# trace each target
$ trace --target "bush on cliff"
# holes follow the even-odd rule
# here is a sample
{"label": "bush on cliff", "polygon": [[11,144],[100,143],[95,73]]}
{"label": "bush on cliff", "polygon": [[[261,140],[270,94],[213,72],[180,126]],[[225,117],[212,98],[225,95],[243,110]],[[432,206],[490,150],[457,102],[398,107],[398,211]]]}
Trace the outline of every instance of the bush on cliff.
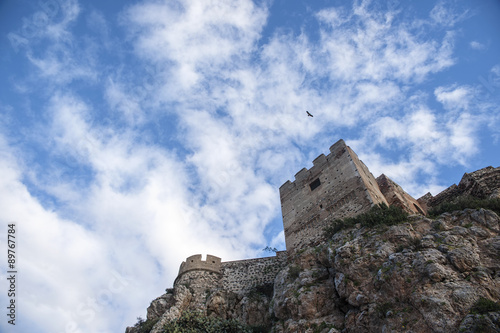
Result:
{"label": "bush on cliff", "polygon": [[487,299],[483,297],[480,297],[475,303],[472,308],[471,307],[470,313],[475,314],[484,314],[490,312],[496,312],[500,311],[500,302],[495,302],[491,300]]}
{"label": "bush on cliff", "polygon": [[136,319],[138,319],[137,323],[134,326],[136,330],[135,332],[138,333],[149,333],[155,324],[157,323],[158,319],[153,320],[149,319],[145,320],[143,318],[139,317]]}
{"label": "bush on cliff", "polygon": [[378,225],[395,225],[406,221],[409,214],[401,208],[396,206],[387,206],[384,202],[373,207],[367,212],[354,217],[350,217],[342,219],[336,219],[329,224],[324,230],[325,237],[330,238],[340,230],[352,227],[359,223],[362,227],[372,227]]}
{"label": "bush on cliff", "polygon": [[482,208],[491,210],[500,216],[500,198],[485,199],[481,199],[469,196],[464,197],[460,197],[454,201],[444,202],[429,210],[429,216],[436,217],[443,213],[457,211],[467,209],[477,209]]}
{"label": "bush on cliff", "polygon": [[198,312],[187,311],[182,313],[181,317],[170,322],[164,326],[163,333],[230,333],[252,333],[252,329],[251,329],[235,320],[226,320],[214,317],[208,317]]}

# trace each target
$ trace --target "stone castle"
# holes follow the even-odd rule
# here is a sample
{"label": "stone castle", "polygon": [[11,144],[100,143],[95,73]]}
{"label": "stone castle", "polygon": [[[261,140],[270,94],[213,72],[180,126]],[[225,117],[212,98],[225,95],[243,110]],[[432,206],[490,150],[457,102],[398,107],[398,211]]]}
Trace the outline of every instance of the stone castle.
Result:
{"label": "stone castle", "polygon": [[458,186],[454,185],[434,197],[429,193],[417,200],[404,191],[400,186],[383,174],[376,179],[367,167],[342,139],[330,147],[330,154],[317,156],[309,170],[304,168],[297,173],[293,182],[287,181],[279,188],[286,245],[286,251],[278,251],[274,257],[269,257],[226,262],[222,262],[221,258],[208,254],[205,261],[200,254],[191,256],[181,264],[178,275],[174,283],[174,288],[179,285],[196,285],[195,293],[203,293],[206,288],[216,288],[237,293],[248,291],[253,287],[273,282],[277,274],[287,263],[287,259],[301,250],[318,244],[323,241],[323,230],[330,221],[339,218],[352,217],[367,211],[376,204],[396,205],[411,214],[426,215],[428,209],[448,199],[463,195],[472,195],[478,197],[500,197],[500,168],[488,167],[469,174],[465,174]]}

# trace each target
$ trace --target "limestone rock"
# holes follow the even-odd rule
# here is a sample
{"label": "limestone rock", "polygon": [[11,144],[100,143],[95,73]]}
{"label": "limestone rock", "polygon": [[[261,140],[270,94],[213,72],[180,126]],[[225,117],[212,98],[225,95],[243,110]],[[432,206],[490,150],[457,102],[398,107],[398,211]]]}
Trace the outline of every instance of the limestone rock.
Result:
{"label": "limestone rock", "polygon": [[[217,272],[188,272],[177,280],[173,292],[161,296],[153,301],[148,309],[148,319],[160,318],[151,332],[160,332],[161,327],[187,309],[195,309],[208,315],[228,319],[235,319],[268,332],[394,332],[409,331],[417,333],[436,332],[499,332],[499,312],[480,316],[468,313],[480,296],[496,301],[500,300],[500,252],[499,217],[489,210],[465,210],[458,212],[444,214],[434,221],[424,217],[411,217],[407,223],[389,227],[364,228],[356,227],[338,232],[328,241],[290,257],[287,264],[275,275],[274,282],[261,285],[234,293],[219,282]],[[129,328],[126,333],[135,333]]]}
{"label": "limestone rock", "polygon": [[467,315],[461,324],[458,331],[465,333],[474,333],[478,332],[491,333],[500,332],[500,312],[490,312],[485,315],[471,314]]}
{"label": "limestone rock", "polygon": [[153,320],[156,319],[160,318],[167,309],[171,307],[174,303],[174,298],[173,293],[167,293],[163,295],[152,301],[150,306],[148,307],[147,312],[147,319]]}

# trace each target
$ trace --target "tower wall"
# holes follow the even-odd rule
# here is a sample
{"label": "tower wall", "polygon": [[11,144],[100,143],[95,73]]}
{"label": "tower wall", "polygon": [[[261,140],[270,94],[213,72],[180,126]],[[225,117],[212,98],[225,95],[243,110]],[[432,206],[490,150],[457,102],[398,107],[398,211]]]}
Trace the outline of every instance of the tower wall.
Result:
{"label": "tower wall", "polygon": [[368,210],[373,204],[388,203],[380,191],[375,179],[364,164],[351,149],[347,146],[342,139],[330,147],[330,154],[326,156],[322,154],[313,161],[313,167],[309,169],[304,168],[296,174],[294,182],[288,181],[280,187],[280,194],[284,228],[287,251],[294,251],[321,241],[324,227],[326,226],[327,220],[339,218],[352,217]]}

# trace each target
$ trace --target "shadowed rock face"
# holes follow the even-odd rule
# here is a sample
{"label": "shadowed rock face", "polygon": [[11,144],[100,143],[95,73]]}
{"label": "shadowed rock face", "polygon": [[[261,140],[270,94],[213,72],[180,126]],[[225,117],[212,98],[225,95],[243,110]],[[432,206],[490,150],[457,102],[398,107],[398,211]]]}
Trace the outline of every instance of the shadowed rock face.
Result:
{"label": "shadowed rock face", "polygon": [[[469,311],[480,296],[498,302],[500,297],[500,218],[493,212],[481,209],[447,213],[434,220],[415,215],[406,223],[390,227],[343,229],[326,242],[297,254],[277,273],[274,283],[239,292],[226,291],[221,284],[210,284],[211,279],[217,280],[214,272],[204,272],[207,276],[177,283],[173,291],[154,300],[148,310],[148,319],[160,319],[151,332],[160,332],[162,325],[179,316],[180,312],[189,309],[201,311],[207,315],[229,319],[234,318],[253,326],[260,326],[271,332],[398,332],[402,331],[421,332],[473,332],[480,326],[492,332],[500,330],[499,311],[483,315],[469,315]],[[127,328],[128,333],[134,333],[134,328]],[[182,279],[190,277],[186,273]]]}

